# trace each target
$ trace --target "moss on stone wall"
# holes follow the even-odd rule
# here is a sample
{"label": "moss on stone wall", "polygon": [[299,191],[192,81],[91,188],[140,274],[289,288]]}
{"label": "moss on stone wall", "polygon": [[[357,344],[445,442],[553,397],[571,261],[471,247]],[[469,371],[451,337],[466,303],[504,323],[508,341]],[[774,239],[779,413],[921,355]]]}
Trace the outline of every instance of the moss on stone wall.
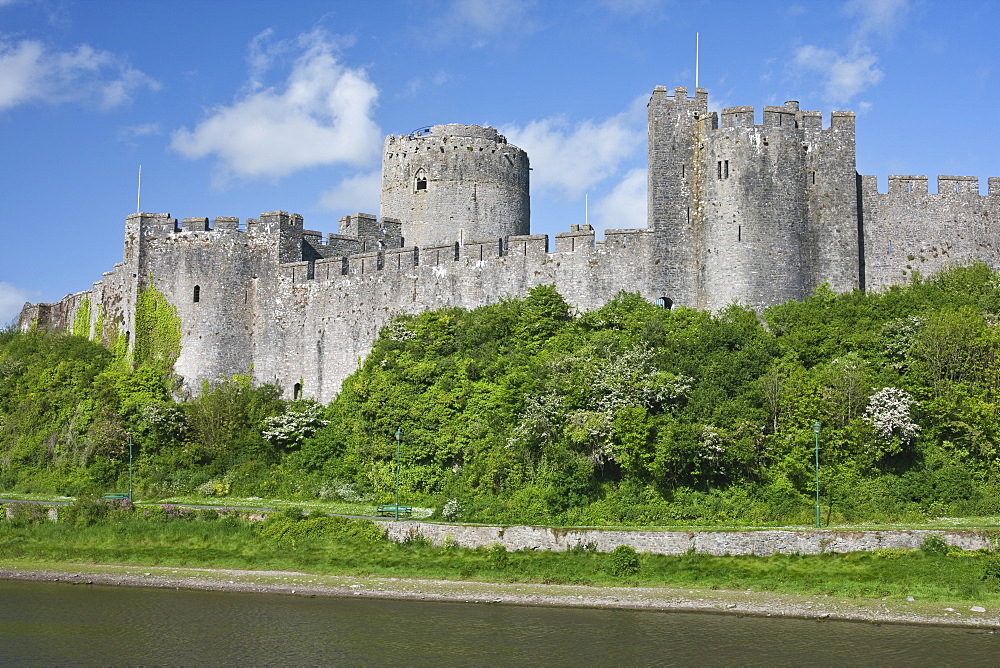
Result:
{"label": "moss on stone wall", "polygon": [[160,360],[172,365],[180,354],[181,320],[174,305],[170,304],[164,295],[156,289],[150,276],[150,286],[140,292],[137,300],[135,314],[135,338],[133,352],[133,363],[137,366],[156,360]]}
{"label": "moss on stone wall", "polygon": [[89,297],[84,297],[75,313],[71,333],[76,336],[80,336],[90,338],[91,302]]}

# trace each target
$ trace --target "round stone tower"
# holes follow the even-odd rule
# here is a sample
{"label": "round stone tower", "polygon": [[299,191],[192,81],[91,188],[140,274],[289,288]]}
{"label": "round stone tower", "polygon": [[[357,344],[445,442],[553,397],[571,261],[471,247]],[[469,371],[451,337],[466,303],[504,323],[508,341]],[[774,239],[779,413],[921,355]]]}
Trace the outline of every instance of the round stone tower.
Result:
{"label": "round stone tower", "polygon": [[401,220],[404,246],[426,246],[468,241],[479,241],[529,233],[529,160],[524,151],[510,144],[494,128],[475,125],[446,124],[433,126],[407,135],[389,135],[385,141],[382,168],[381,217]]}

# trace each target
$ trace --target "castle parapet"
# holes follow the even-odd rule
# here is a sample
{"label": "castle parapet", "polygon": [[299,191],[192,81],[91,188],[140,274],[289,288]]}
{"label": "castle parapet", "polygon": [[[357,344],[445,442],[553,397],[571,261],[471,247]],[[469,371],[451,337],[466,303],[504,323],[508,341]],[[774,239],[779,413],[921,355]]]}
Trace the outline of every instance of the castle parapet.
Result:
{"label": "castle parapet", "polygon": [[238,231],[240,219],[238,217],[222,216],[216,216],[213,221],[213,229],[219,231],[225,230],[228,231]]}
{"label": "castle parapet", "polygon": [[961,176],[939,175],[937,180],[938,194],[945,195],[953,195],[958,194],[975,195],[979,195],[979,178],[974,176]]}
{"label": "castle parapet", "polygon": [[850,111],[833,111],[831,114],[831,128],[836,129],[854,131],[855,127],[856,118],[854,113]]}
{"label": "castle parapet", "polygon": [[822,111],[809,110],[799,112],[799,116],[802,127],[806,130],[822,130],[823,123],[822,118]]}
{"label": "castle parapet", "polygon": [[637,229],[615,229],[605,230],[605,240],[603,244],[603,250],[612,251],[644,243],[651,243],[653,236],[653,231],[647,228],[639,228]]}
{"label": "castle parapet", "polygon": [[508,237],[508,255],[515,256],[520,256],[543,255],[548,253],[548,235],[519,235]]}
{"label": "castle parapet", "polygon": [[928,177],[925,175],[890,175],[888,178],[888,194],[928,194]]}
{"label": "castle parapet", "polygon": [[796,120],[797,102],[794,108],[787,106],[791,103],[786,103],[785,107],[773,106],[765,106],[763,112],[763,125],[766,127],[796,127]]}
{"label": "castle parapet", "polygon": [[181,222],[182,230],[186,232],[199,232],[209,231],[209,219],[206,217],[189,217],[187,218],[183,218]]}
{"label": "castle parapet", "polygon": [[504,254],[503,239],[498,238],[480,241],[471,241],[464,243],[461,247],[461,258],[476,261],[481,261],[500,257]]}
{"label": "castle parapet", "polygon": [[419,261],[419,252],[418,248],[414,246],[395,249],[389,249],[384,252],[384,262],[383,266],[387,269],[393,269],[398,270],[411,269],[417,266]]}
{"label": "castle parapet", "polygon": [[988,177],[988,192],[990,196],[1000,196],[1000,177]]}
{"label": "castle parapet", "polygon": [[582,225],[572,225],[570,231],[556,234],[555,237],[555,252],[560,253],[575,252],[579,250],[589,250],[595,248],[595,232],[589,224]]}
{"label": "castle parapet", "polygon": [[458,242],[453,243],[424,247],[420,247],[418,259],[420,265],[428,265],[435,266],[458,260],[460,251]]}
{"label": "castle parapet", "polygon": [[752,127],[754,123],[755,110],[753,106],[739,106],[724,108],[721,113],[721,128],[746,127]]}

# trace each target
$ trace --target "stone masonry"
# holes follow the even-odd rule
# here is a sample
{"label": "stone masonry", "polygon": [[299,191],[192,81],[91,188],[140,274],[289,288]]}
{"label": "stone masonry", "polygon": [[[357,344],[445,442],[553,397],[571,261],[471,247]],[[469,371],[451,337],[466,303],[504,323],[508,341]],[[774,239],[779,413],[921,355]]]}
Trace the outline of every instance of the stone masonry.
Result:
{"label": "stone masonry", "polygon": [[927,176],[890,176],[888,193],[877,193],[876,177],[856,175],[854,114],[835,110],[825,128],[821,111],[800,111],[797,101],[763,109],[762,124],[751,106],[708,112],[708,92],[700,87],[690,99],[686,89],[657,86],[649,102],[648,227],[606,231],[602,242],[588,226],[575,225],[554,239],[530,233],[528,156],[492,128],[451,123],[385,139],[381,217],[361,213],[341,218],[337,234],[306,230],[301,216],[275,210],[244,222],[230,217],[176,219],[165,213],[138,213],[126,217],[123,261],[87,290],[52,304],[25,304],[18,323],[21,328],[69,329],[89,303],[90,338],[107,342],[118,333],[132,341],[137,296],[152,283],[176,308],[181,320],[181,353],[174,368],[192,392],[203,382],[251,370],[257,381],[276,383],[288,397],[312,397],[327,403],[365,356],[381,328],[397,315],[448,306],[475,308],[508,296],[522,296],[533,286],[552,284],[579,310],[598,308],[624,289],[661,304],[717,310],[736,302],[757,309],[806,296],[823,283],[838,291],[882,288],[956,264],[980,260],[999,268],[1000,178],[989,178],[988,195],[980,195],[978,177],[939,176],[937,193],[929,193]]}

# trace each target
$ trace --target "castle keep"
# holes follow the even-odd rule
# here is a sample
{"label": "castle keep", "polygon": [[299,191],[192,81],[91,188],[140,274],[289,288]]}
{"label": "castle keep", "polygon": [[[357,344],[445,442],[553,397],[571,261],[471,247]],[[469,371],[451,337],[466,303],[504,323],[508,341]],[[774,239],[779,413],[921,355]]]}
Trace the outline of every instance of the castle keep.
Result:
{"label": "castle keep", "polygon": [[909,281],[914,270],[926,276],[950,262],[984,261],[999,268],[1000,178],[989,178],[987,196],[980,195],[977,177],[941,176],[932,195],[926,176],[890,176],[888,193],[877,193],[876,177],[856,174],[854,114],[835,110],[825,127],[821,112],[799,110],[797,101],[764,108],[761,125],[752,106],[709,112],[707,91],[656,87],[649,102],[648,227],[606,231],[601,242],[589,226],[574,225],[554,237],[530,234],[528,156],[492,128],[451,124],[386,138],[383,152],[381,218],[361,213],[341,218],[337,234],[306,230],[301,216],[276,210],[241,223],[232,217],[174,219],[168,214],[137,213],[126,217],[124,259],[90,288],[53,304],[25,304],[19,326],[68,329],[88,319],[90,337],[105,341],[115,332],[133,336],[137,296],[152,283],[176,308],[181,320],[181,353],[174,367],[187,386],[252,369],[255,379],[280,385],[288,398],[305,396],[328,402],[366,354],[379,331],[393,316],[447,306],[474,308],[539,285],[554,284],[567,301],[583,311],[599,307],[624,289],[665,305],[682,305],[716,310],[736,301],[757,309],[806,296],[824,282],[836,290],[871,289]]}

